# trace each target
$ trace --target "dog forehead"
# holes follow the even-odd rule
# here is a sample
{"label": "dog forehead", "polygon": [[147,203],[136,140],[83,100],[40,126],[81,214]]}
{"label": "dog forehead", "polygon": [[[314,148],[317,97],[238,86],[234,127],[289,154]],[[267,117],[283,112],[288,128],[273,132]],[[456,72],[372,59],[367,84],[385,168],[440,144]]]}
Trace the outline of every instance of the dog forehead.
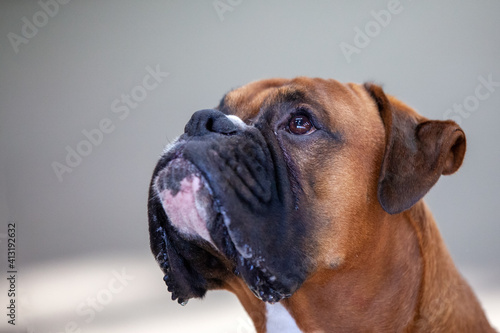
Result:
{"label": "dog forehead", "polygon": [[309,103],[319,107],[325,113],[325,117],[333,127],[348,129],[356,129],[359,125],[366,128],[366,123],[373,122],[374,118],[379,118],[378,110],[373,100],[362,85],[351,83],[344,84],[332,79],[298,77],[293,79],[285,79],[279,78],[255,81],[228,92],[222,99],[218,109],[227,114],[232,114],[237,116],[245,122],[257,118],[261,111],[279,103],[293,101],[301,103]]}
{"label": "dog forehead", "polygon": [[227,114],[231,114],[237,116],[244,121],[256,117],[258,114],[264,101],[268,98],[268,96],[274,92],[280,87],[284,86],[291,80],[277,78],[275,79],[271,79],[255,81],[230,91],[223,97],[218,107],[219,110]]}

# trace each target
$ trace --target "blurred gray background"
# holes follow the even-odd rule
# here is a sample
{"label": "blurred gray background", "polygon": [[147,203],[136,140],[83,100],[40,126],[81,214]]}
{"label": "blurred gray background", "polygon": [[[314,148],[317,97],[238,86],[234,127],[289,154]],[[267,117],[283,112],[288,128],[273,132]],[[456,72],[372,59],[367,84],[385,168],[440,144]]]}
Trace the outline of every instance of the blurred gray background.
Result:
{"label": "blurred gray background", "polygon": [[451,118],[460,123],[467,135],[468,149],[464,165],[454,176],[443,177],[426,197],[456,264],[476,290],[492,322],[500,329],[500,225],[499,221],[500,171],[500,34],[500,1],[262,1],[239,0],[201,1],[87,1],[47,0],[35,1],[3,0],[0,4],[0,240],[1,261],[0,308],[6,309],[7,223],[16,223],[17,326],[7,325],[5,314],[1,313],[1,332],[253,332],[246,316],[234,296],[224,292],[211,292],[206,300],[181,307],[171,301],[149,249],[146,210],[148,182],[163,146],[180,134],[193,111],[215,106],[224,92],[253,80],[272,77],[315,76],[355,82],[374,81],[427,117],[438,119]]}

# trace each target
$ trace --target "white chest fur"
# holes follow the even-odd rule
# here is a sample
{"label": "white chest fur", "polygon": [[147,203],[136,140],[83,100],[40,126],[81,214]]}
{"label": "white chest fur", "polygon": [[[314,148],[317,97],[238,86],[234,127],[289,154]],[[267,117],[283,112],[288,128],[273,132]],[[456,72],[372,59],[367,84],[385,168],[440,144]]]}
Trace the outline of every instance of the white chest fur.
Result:
{"label": "white chest fur", "polygon": [[285,307],[279,303],[275,304],[266,304],[267,318],[267,322],[266,326],[267,330],[267,333],[303,333],[298,327],[295,321]]}

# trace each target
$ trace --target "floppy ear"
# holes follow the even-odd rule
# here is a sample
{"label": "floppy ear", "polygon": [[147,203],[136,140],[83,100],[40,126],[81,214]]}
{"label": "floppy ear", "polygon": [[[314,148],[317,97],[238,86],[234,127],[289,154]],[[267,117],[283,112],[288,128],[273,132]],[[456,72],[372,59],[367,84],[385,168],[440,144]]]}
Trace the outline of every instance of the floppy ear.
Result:
{"label": "floppy ear", "polygon": [[396,101],[391,102],[380,87],[372,84],[365,84],[365,87],[377,104],[385,129],[386,145],[381,167],[378,184],[378,199],[384,210],[390,214],[396,214],[408,209],[423,197],[437,181],[441,175],[448,175],[454,173],[462,164],[466,148],[466,139],[463,130],[453,121],[439,121],[429,120],[420,116],[402,103]]}

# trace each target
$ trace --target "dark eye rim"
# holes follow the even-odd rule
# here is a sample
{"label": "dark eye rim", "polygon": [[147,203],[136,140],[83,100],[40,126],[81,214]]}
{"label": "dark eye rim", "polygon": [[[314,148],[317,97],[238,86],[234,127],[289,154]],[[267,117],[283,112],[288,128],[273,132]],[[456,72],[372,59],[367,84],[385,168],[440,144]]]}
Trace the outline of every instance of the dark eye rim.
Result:
{"label": "dark eye rim", "polygon": [[[314,133],[318,128],[315,123],[316,123],[314,117],[308,109],[301,107],[299,107],[293,112],[289,115],[286,125],[286,129],[288,133],[299,136],[308,135]],[[305,117],[307,118],[311,125],[311,129],[308,131],[302,134],[293,133],[290,128],[290,124],[292,120],[296,117],[301,117],[299,116]]]}

